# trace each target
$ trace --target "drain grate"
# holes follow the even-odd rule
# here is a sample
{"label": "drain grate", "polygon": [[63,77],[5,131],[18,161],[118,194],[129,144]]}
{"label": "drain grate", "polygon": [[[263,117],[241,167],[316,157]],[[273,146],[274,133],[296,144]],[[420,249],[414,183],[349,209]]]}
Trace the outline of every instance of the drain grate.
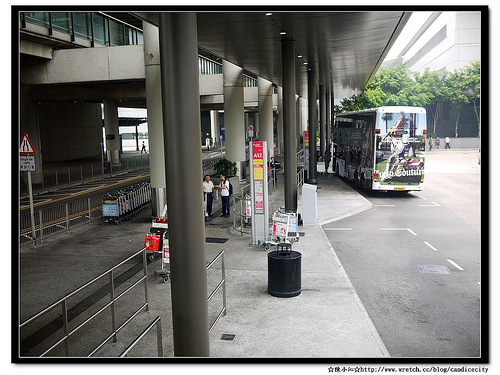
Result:
{"label": "drain grate", "polygon": [[433,265],[417,265],[417,269],[420,273],[437,274],[451,274],[447,266]]}
{"label": "drain grate", "polygon": [[221,340],[232,341],[234,340],[235,336],[234,334],[222,334],[221,339]]}
{"label": "drain grate", "polygon": [[205,242],[208,243],[224,243],[228,241],[228,238],[224,238],[210,237],[206,237]]}

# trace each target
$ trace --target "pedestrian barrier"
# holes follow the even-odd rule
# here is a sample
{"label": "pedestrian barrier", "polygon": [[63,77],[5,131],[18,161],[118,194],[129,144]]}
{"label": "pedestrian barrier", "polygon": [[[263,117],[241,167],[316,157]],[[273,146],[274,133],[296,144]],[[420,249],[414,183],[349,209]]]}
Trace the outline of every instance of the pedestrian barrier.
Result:
{"label": "pedestrian barrier", "polygon": [[[63,356],[71,356],[71,338],[86,325],[109,309],[111,317],[111,334],[86,356],[91,357],[109,341],[117,342],[117,333],[129,323],[143,310],[149,311],[147,276],[147,262],[145,249],[143,248],[118,264],[57,301],[19,325],[19,336],[21,337],[20,354],[25,356],[38,342],[31,345],[25,344],[36,337],[44,336],[40,332],[44,327],[49,327],[48,337],[56,342],[47,344],[48,348],[44,347],[39,357],[45,357],[63,345]],[[108,295],[111,300],[75,327],[70,328],[70,322],[84,312],[77,309],[78,304],[70,310],[69,305],[69,299],[91,287],[95,287],[108,277],[108,283],[99,289],[95,294],[98,301]],[[116,302],[141,283],[144,283],[144,303],[119,326],[117,324],[115,308]],[[117,295],[116,290],[125,280],[121,275],[115,278],[115,270],[139,256],[141,260],[140,264],[143,270],[143,275]],[[62,315],[53,320],[50,324],[40,328],[44,317],[55,311],[55,309],[62,309]],[[135,274],[139,269],[134,266],[129,273]],[[58,339],[55,334],[57,331],[62,337]],[[27,332],[23,336],[23,329]],[[77,356],[81,356],[80,352]]]}
{"label": "pedestrian barrier", "polygon": [[112,222],[119,223],[122,221],[127,221],[143,210],[151,205],[151,187],[150,182],[145,182],[135,185],[129,186],[118,191],[106,194],[102,199],[102,223]]}

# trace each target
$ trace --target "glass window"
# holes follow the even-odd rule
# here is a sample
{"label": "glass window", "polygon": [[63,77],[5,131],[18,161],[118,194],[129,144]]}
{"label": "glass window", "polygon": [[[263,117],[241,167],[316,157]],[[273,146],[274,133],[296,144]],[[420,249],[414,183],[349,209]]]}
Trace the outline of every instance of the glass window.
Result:
{"label": "glass window", "polygon": [[26,12],[25,14],[25,18],[26,22],[44,27],[49,28],[49,14],[45,12]]}
{"label": "glass window", "polygon": [[83,39],[90,40],[91,40],[91,25],[90,18],[91,14],[89,13],[73,13],[74,21],[75,32],[75,36]]}
{"label": "glass window", "polygon": [[94,30],[94,42],[103,45],[107,45],[107,27],[105,18],[102,15],[98,14],[93,14]]}
{"label": "glass window", "polygon": [[65,33],[71,34],[72,30],[71,25],[71,14],[68,12],[53,12],[55,13],[51,13],[52,17],[52,24],[53,30],[58,31]]}
{"label": "glass window", "polygon": [[109,21],[110,35],[110,45],[113,46],[119,46],[124,45],[124,25],[115,21],[110,19]]}

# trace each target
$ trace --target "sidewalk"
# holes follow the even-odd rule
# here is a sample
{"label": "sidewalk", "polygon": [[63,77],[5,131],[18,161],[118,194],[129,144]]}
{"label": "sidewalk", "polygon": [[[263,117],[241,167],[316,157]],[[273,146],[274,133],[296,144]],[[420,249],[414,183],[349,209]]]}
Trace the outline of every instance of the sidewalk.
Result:
{"label": "sidewalk", "polygon": [[[221,318],[210,335],[211,358],[246,358],[254,360],[260,358],[338,358],[388,357],[388,353],[320,225],[298,228],[306,234],[292,248],[302,254],[301,295],[290,298],[275,298],[267,293],[267,253],[261,246],[251,246],[251,236],[232,230],[233,219],[218,217],[220,202],[215,201],[213,218],[206,224],[206,236],[227,239],[225,243],[206,243],[207,262],[213,259],[221,250],[225,250],[225,261],[227,285],[227,316]],[[21,322],[141,248],[145,234],[150,226],[148,212],[143,212],[131,221],[112,226],[102,225],[84,226],[69,234],[55,237],[36,249],[21,250]],[[156,316],[162,315],[164,357],[173,357],[172,327],[170,299],[170,284],[153,275],[161,266],[159,258],[148,267],[148,280],[150,311],[139,314],[133,324],[120,332],[118,343],[109,343],[99,352],[99,356],[118,356]],[[319,175],[318,194],[318,223],[324,224],[371,208],[371,204],[334,175]],[[128,356],[156,357],[156,334],[154,330]],[[211,324],[222,307],[222,295],[220,291],[209,304],[209,318]],[[213,290],[221,278],[220,261],[208,272],[209,293]],[[278,186],[270,197],[270,207],[283,206],[283,185],[281,177]],[[221,340],[222,334],[234,335],[234,341]]]}

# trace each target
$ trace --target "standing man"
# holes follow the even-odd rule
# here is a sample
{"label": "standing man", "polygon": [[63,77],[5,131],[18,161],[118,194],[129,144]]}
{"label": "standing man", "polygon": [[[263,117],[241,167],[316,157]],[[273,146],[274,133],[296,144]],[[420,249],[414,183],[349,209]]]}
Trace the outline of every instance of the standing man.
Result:
{"label": "standing man", "polygon": [[225,175],[221,174],[220,177],[221,181],[218,187],[221,193],[222,205],[222,212],[221,217],[229,217],[230,215],[230,202],[229,185],[229,181],[227,180]]}
{"label": "standing man", "polygon": [[212,210],[214,183],[210,180],[210,176],[205,174],[205,178],[203,182],[203,187],[204,199],[206,202],[206,216],[212,216]]}
{"label": "standing man", "polygon": [[329,149],[328,148],[325,152],[325,172],[327,175],[328,171],[329,165],[331,161],[331,153]]}
{"label": "standing man", "polygon": [[449,149],[451,148],[450,145],[450,141],[451,141],[449,137],[447,136],[445,139],[445,144],[446,142],[445,149]]}

